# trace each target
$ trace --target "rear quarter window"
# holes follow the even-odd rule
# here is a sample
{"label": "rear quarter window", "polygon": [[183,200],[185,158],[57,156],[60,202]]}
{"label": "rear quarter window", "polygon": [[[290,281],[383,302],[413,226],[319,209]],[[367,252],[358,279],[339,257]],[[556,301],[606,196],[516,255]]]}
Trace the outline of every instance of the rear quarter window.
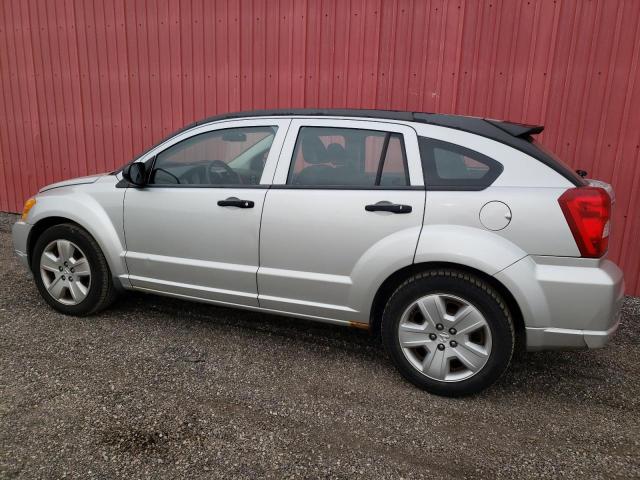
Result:
{"label": "rear quarter window", "polygon": [[493,159],[473,150],[455,144],[419,136],[419,145],[423,168],[425,186],[433,190],[481,190],[491,185],[503,171],[503,165]]}

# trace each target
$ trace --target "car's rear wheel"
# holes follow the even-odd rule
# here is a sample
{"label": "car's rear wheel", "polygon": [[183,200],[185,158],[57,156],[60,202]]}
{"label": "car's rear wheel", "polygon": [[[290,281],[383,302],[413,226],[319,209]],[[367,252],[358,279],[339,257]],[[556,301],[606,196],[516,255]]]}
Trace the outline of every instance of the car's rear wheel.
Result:
{"label": "car's rear wheel", "polygon": [[37,240],[32,253],[31,265],[37,287],[45,301],[55,309],[65,314],[82,316],[93,314],[106,307],[114,300],[115,292],[110,271],[105,258],[97,243],[89,233],[75,224],[60,224],[45,230]]}
{"label": "car's rear wheel", "polygon": [[386,348],[402,375],[416,385],[432,393],[449,396],[457,396],[475,393],[493,384],[507,368],[512,357],[515,341],[513,324],[505,302],[501,296],[489,283],[474,275],[460,270],[439,269],[418,274],[405,281],[390,298],[384,311],[382,325],[383,340]]}

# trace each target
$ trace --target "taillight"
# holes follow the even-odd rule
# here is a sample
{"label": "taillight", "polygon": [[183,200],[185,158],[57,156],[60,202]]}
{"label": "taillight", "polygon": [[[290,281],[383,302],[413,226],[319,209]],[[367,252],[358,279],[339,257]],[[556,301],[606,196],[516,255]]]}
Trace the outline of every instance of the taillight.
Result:
{"label": "taillight", "polygon": [[611,205],[611,198],[603,188],[595,187],[579,187],[566,190],[558,200],[567,222],[582,256],[593,258],[601,257],[607,251],[610,227]]}

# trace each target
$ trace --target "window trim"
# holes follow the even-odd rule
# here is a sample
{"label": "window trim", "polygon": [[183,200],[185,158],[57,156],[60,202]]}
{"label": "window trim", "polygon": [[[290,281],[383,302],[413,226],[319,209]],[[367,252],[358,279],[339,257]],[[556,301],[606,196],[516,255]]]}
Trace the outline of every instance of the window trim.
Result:
{"label": "window trim", "polygon": [[[385,135],[382,148],[379,159],[378,158],[378,163],[375,180],[374,181],[374,186],[380,186],[381,181],[384,167],[386,160],[387,154],[392,132],[386,132]],[[405,182],[408,184],[411,182]]]}
{"label": "window trim", "polygon": [[271,186],[267,184],[221,184],[217,185],[199,184],[145,184],[144,188],[176,188],[180,189],[191,188],[229,189],[267,189]]}
{"label": "window trim", "polygon": [[267,188],[274,189],[308,190],[367,190],[374,191],[397,190],[420,190],[424,191],[425,187],[421,185],[393,186],[362,186],[324,185],[301,185],[279,184],[272,184]]}
{"label": "window trim", "polygon": [[[214,123],[196,124],[183,128],[170,137],[166,138],[137,157],[131,163],[140,162],[147,166],[155,162],[156,155],[176,144],[191,137],[202,133],[233,128],[247,127],[274,126],[278,128],[268,156],[265,165],[259,184],[253,185],[206,185],[199,187],[192,185],[185,185],[178,188],[204,188],[268,188],[273,182],[281,152],[285,143],[292,118],[282,117],[266,117],[223,119]],[[147,184],[143,187],[136,187],[122,178],[120,169],[117,173],[119,179],[116,188],[174,188],[169,185],[153,185]]]}
{"label": "window trim", "polygon": [[[308,125],[302,124],[297,126],[290,157],[287,167],[287,173],[284,184],[273,184],[271,188],[283,189],[340,190],[424,190],[424,186],[420,185],[411,185],[408,156],[404,139],[405,133],[399,131],[361,126],[320,125],[308,124]],[[289,183],[295,164],[295,155],[297,151],[299,136],[303,128],[318,128],[369,131],[378,132],[384,135],[384,144],[378,160],[378,164],[374,185],[301,185]],[[404,170],[404,174],[406,185],[394,186],[379,185],[387,157],[388,144],[394,135],[398,136],[401,150]]]}
{"label": "window trim", "polygon": [[[162,150],[157,152],[150,158],[146,160],[150,163],[150,167],[146,175],[145,187],[154,188],[164,187],[175,188],[253,188],[264,188],[261,183],[253,184],[159,184],[150,182],[151,176],[155,168],[158,156],[172,148],[186,141],[194,139],[203,135],[213,134],[224,131],[251,128],[274,128],[273,137],[265,163],[258,182],[262,180],[266,168],[267,162],[277,138],[278,133],[280,129],[280,125],[248,125],[244,126],[235,126],[212,129],[198,132],[183,138],[173,143]],[[250,149],[253,145],[242,151],[239,155],[241,155]]]}
{"label": "window trim", "polygon": [[[424,177],[424,182],[426,190],[437,191],[481,191],[491,186],[504,171],[504,165],[500,162],[488,156],[477,151],[459,144],[424,136],[418,136],[418,142],[422,163],[422,169]],[[436,170],[434,151],[438,147],[458,153],[489,166],[489,170],[488,174],[480,179],[449,179],[440,179],[435,175],[440,181],[435,184],[430,178]],[[446,184],[448,180],[452,184]]]}
{"label": "window trim", "polygon": [[[371,130],[376,130],[384,132],[394,132],[402,135],[405,147],[410,182],[409,186],[392,188],[386,187],[380,189],[409,190],[424,190],[424,181],[416,131],[414,126],[375,119],[353,118],[335,118],[300,116],[291,118],[286,138],[283,143],[273,177],[272,188],[280,189],[290,187],[286,185],[287,178],[298,133],[301,128],[306,126],[321,127],[348,128]],[[345,187],[339,186],[328,186],[327,190],[331,189],[348,190],[362,190],[349,186]],[[323,189],[322,186],[311,186],[315,190]],[[367,189],[376,190],[372,186]],[[291,186],[297,189],[300,186]]]}

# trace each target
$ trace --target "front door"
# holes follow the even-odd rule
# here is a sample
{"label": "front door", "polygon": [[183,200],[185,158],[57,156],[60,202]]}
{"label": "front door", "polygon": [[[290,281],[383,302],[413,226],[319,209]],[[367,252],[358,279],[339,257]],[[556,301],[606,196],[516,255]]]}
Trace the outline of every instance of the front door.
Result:
{"label": "front door", "polygon": [[256,120],[227,121],[195,128],[176,136],[142,159],[150,170],[149,183],[143,188],[127,188],[124,204],[124,226],[127,250],[125,256],[131,284],[135,288],[237,305],[257,306],[256,272],[258,268],[260,219],[267,187],[271,181],[289,121],[281,119],[260,119]]}
{"label": "front door", "polygon": [[262,222],[258,279],[260,307],[317,318],[367,323],[371,303],[377,287],[392,272],[412,263],[422,224],[425,201],[425,193],[416,134],[413,129],[405,125],[373,121],[317,119],[292,120],[271,189],[267,193]]}

